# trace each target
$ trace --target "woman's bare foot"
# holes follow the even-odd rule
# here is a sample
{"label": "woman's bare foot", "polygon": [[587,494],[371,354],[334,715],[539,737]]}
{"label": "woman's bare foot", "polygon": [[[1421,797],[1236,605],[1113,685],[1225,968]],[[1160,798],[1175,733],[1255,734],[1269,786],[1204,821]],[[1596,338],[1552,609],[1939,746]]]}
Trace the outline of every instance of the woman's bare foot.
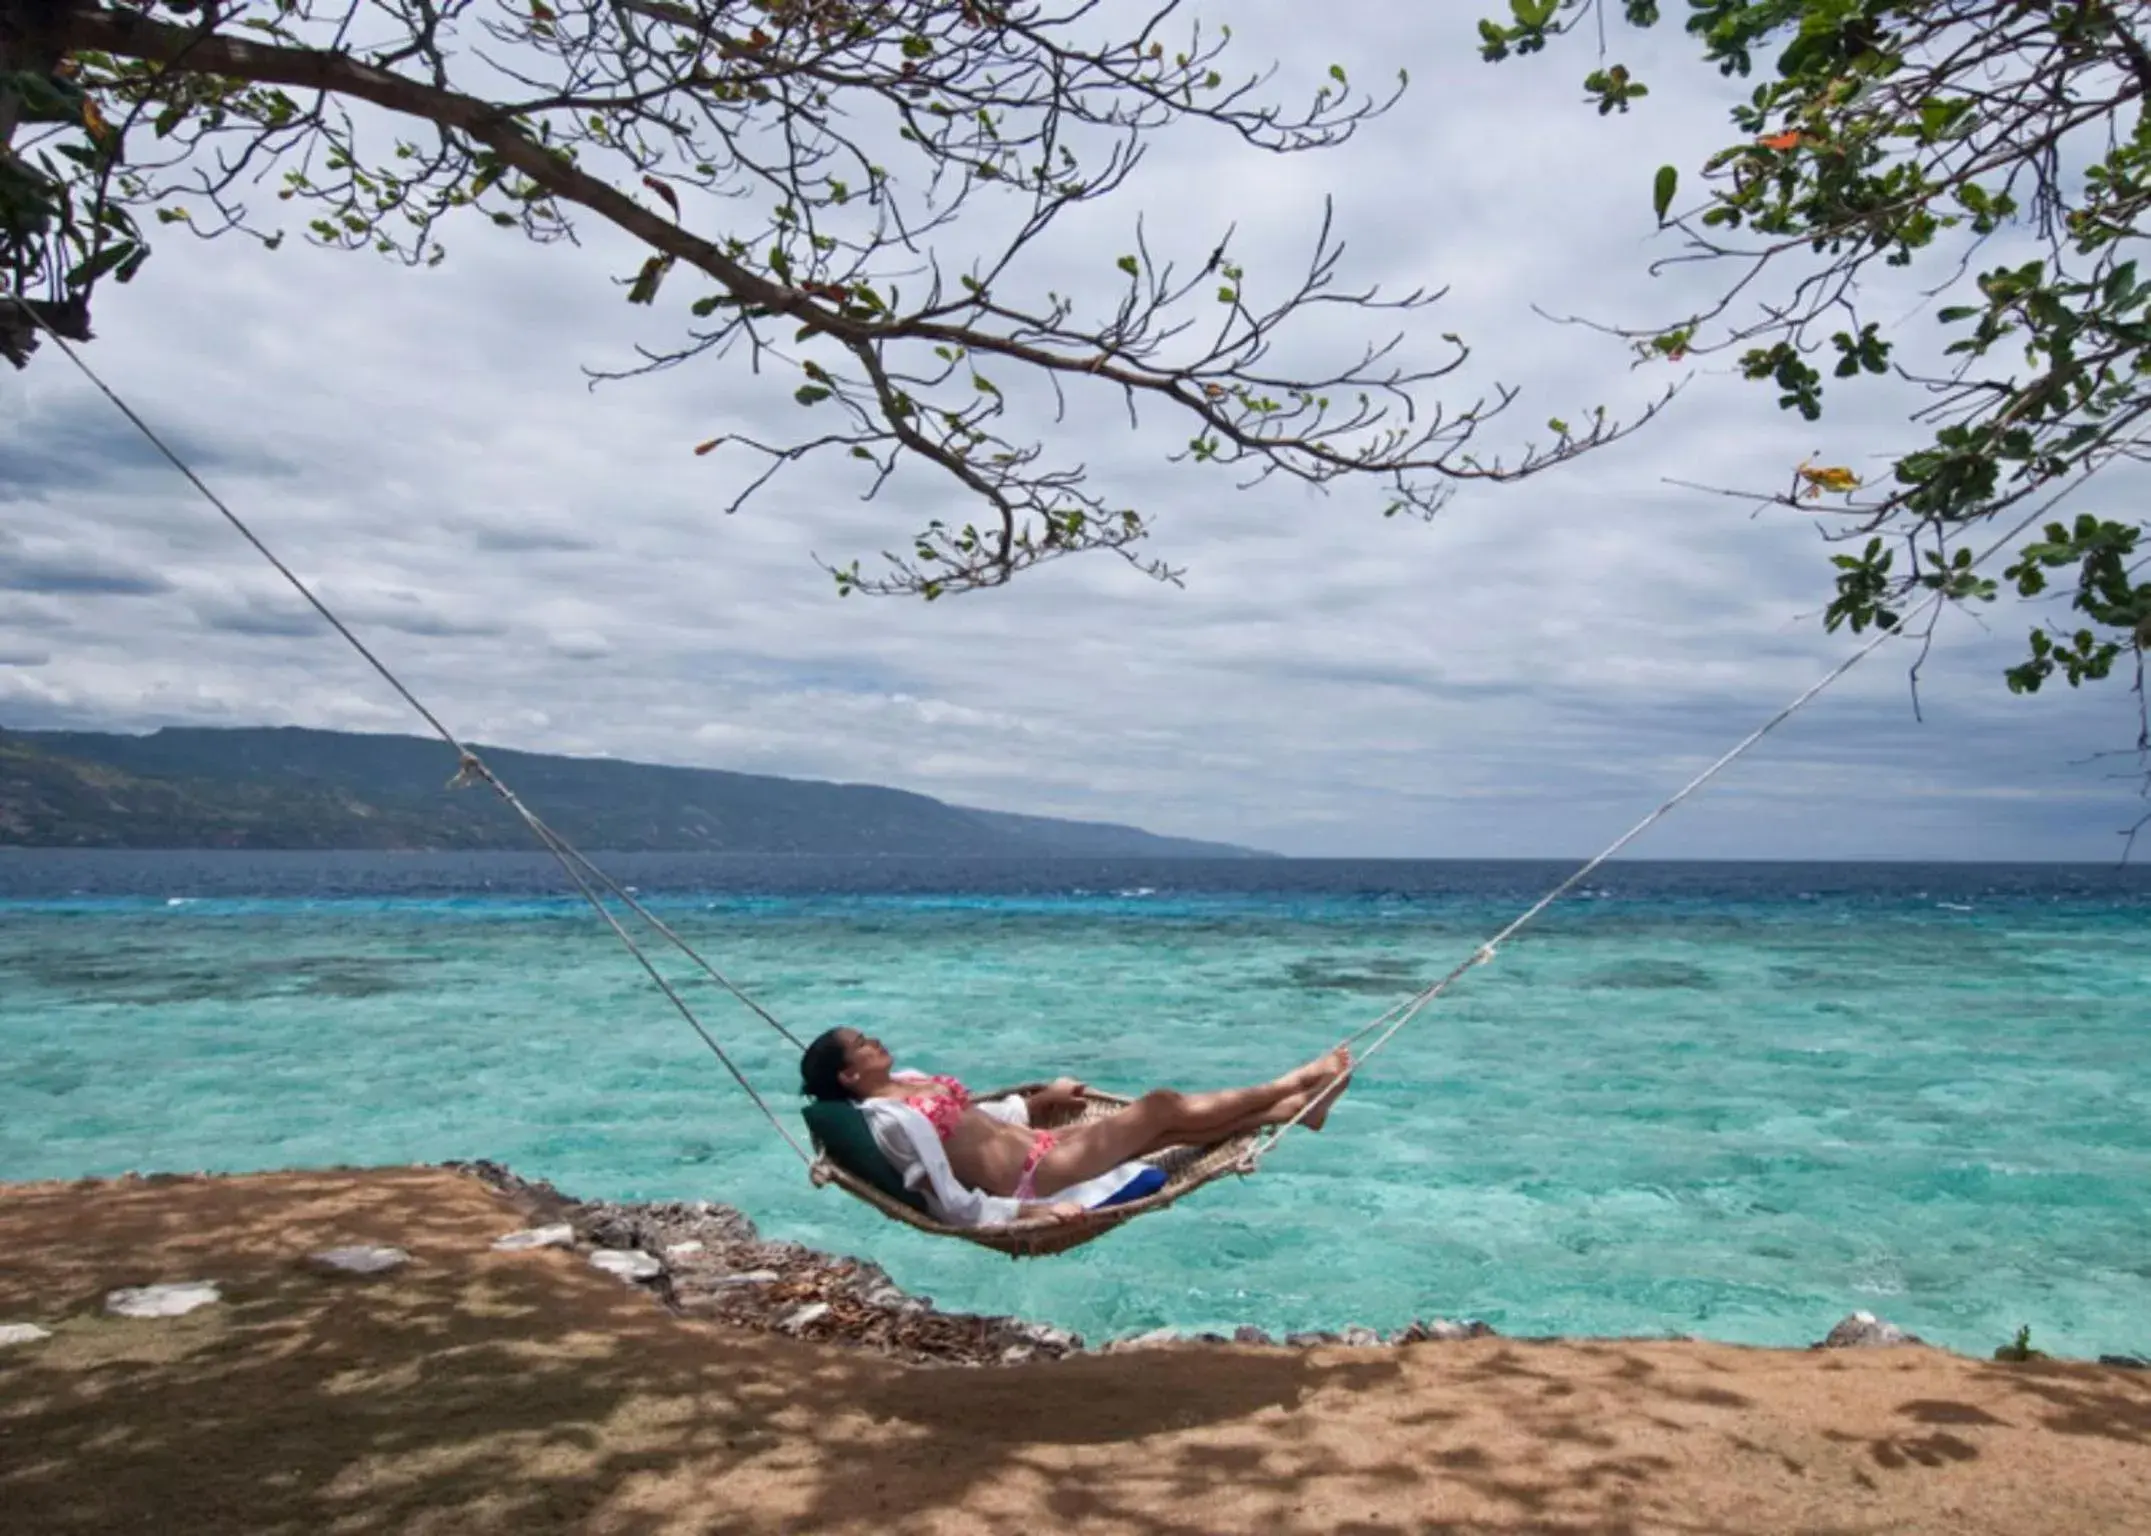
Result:
{"label": "woman's bare foot", "polygon": [[1288,1075],[1284,1080],[1297,1092],[1311,1092],[1347,1071],[1350,1065],[1350,1054],[1347,1048],[1340,1046],[1311,1061]]}
{"label": "woman's bare foot", "polygon": [[1314,1090],[1313,1104],[1301,1122],[1312,1130],[1321,1130],[1337,1100],[1349,1085],[1350,1079],[1351,1058],[1348,1049],[1341,1047],[1323,1059],[1336,1062],[1335,1070]]}

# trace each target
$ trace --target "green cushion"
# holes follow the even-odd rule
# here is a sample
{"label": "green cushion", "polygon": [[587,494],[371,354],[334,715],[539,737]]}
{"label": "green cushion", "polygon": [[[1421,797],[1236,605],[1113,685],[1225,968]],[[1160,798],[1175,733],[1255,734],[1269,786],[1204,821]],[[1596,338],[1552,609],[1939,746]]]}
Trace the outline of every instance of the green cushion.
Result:
{"label": "green cushion", "polygon": [[815,1101],[807,1105],[802,1113],[813,1142],[834,1164],[891,1198],[927,1214],[924,1198],[907,1188],[897,1170],[881,1152],[858,1105],[842,1101]]}

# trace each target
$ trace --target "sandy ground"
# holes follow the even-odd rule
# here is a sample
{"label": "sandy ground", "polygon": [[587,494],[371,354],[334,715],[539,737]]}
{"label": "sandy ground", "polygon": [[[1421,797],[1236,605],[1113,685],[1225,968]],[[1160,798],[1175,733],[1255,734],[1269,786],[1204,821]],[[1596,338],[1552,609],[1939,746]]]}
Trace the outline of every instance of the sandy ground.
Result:
{"label": "sandy ground", "polygon": [[[854,1352],[683,1320],[566,1252],[491,1253],[490,1239],[523,1223],[508,1201],[469,1177],[431,1169],[0,1187],[0,1322],[41,1322],[53,1338],[0,1350],[0,1532],[608,1533],[1089,1531],[1154,1536],[1206,1533],[1635,1532],[2151,1532],[2151,1374],[2081,1364],[1977,1362],[1923,1349],[1793,1353],[1677,1343],[1435,1343],[1377,1350],[1189,1346],[981,1370],[915,1369]],[[117,1285],[217,1279],[227,1302],[174,1321],[106,1317],[100,1299]],[[415,1262],[382,1278],[325,1276],[303,1262],[308,1251],[362,1241],[404,1246]]]}

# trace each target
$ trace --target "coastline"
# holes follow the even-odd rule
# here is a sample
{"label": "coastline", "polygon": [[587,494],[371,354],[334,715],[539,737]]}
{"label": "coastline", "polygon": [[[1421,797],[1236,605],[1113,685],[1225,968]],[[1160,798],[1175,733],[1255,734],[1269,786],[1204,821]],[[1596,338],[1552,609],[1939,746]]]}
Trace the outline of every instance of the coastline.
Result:
{"label": "coastline", "polygon": [[477,1161],[444,1165],[470,1174],[529,1212],[533,1222],[569,1225],[579,1252],[638,1252],[660,1266],[637,1281],[678,1314],[881,1355],[907,1364],[981,1366],[1152,1348],[1174,1343],[1370,1347],[1494,1336],[1494,1329],[1477,1320],[1422,1319],[1385,1337],[1361,1324],[1276,1337],[1247,1325],[1229,1335],[1161,1329],[1094,1342],[1071,1330],[1010,1316],[945,1311],[928,1298],[908,1295],[871,1261],[830,1255],[798,1243],[763,1240],[745,1214],[717,1202],[620,1202],[579,1200],[542,1181],[527,1180],[496,1163]]}
{"label": "coastline", "polygon": [[[762,1240],[724,1207],[586,1204],[493,1167],[467,1165],[0,1185],[0,1322],[38,1334],[0,1347],[0,1506],[41,1534],[147,1528],[204,1533],[655,1533],[1093,1531],[1159,1536],[1220,1532],[1757,1532],[2078,1533],[2151,1529],[2151,1372],[2045,1360],[2003,1365],[1918,1346],[1790,1351],[1664,1340],[1413,1339],[1391,1343],[1080,1342],[1010,1319],[951,1316],[895,1291],[873,1266]],[[174,1315],[118,1316],[115,1300],[175,1282],[197,1288]],[[592,1258],[659,1247],[628,1284]],[[564,1226],[576,1248],[501,1239]]]}
{"label": "coastline", "polygon": [[[1021,1316],[953,1311],[903,1290],[877,1263],[792,1241],[765,1239],[745,1212],[714,1200],[624,1201],[582,1199],[489,1159],[459,1159],[407,1169],[342,1167],[277,1174],[155,1173],[12,1185],[0,1182],[0,1202],[14,1194],[199,1184],[243,1188],[251,1182],[312,1173],[352,1177],[437,1172],[471,1180],[498,1198],[522,1227],[501,1234],[505,1251],[544,1248],[570,1254],[617,1279],[675,1316],[877,1356],[907,1366],[983,1367],[1183,1346],[1381,1349],[1502,1337],[1521,1345],[1678,1343],[1777,1353],[1915,1345],[1967,1361],[1980,1358],[1931,1343],[1863,1310],[1848,1313],[1804,1348],[1737,1343],[1686,1332],[1617,1336],[1538,1334],[1504,1336],[1482,1319],[1425,1317],[1385,1333],[1356,1322],[1280,1335],[1246,1324],[1227,1332],[1159,1328],[1101,1339]],[[2151,1374],[2151,1354],[2104,1354],[2094,1359],[2014,1354],[2004,1345],[1992,1359],[2048,1359]]]}
{"label": "coastline", "polygon": [[[633,1281],[680,1315],[867,1352],[911,1364],[987,1365],[1156,1348],[1168,1345],[1385,1348],[1503,1336],[1483,1319],[1442,1317],[1420,1318],[1387,1333],[1354,1322],[1277,1336],[1248,1324],[1226,1332],[1160,1328],[1095,1341],[1068,1329],[1011,1316],[952,1312],[904,1291],[872,1261],[829,1254],[799,1243],[763,1239],[745,1213],[714,1201],[621,1202],[580,1199],[486,1159],[440,1165],[476,1178],[529,1213],[534,1225],[563,1224],[572,1229],[576,1251],[647,1254],[656,1267]],[[1833,1323],[1806,1348],[1813,1350],[1911,1345],[1943,1349],[1858,1309]],[[1671,1332],[1637,1337],[1511,1335],[1524,1344],[1656,1342],[1719,1343],[1697,1334]],[[2084,1363],[2128,1370],[2151,1370],[2151,1355],[2106,1355]]]}

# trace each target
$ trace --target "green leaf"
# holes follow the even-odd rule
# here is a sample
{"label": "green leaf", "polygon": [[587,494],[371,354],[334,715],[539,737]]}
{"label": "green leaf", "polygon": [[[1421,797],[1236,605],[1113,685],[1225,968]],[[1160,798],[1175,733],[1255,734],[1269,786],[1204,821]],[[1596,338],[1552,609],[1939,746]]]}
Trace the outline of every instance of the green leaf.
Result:
{"label": "green leaf", "polygon": [[1662,225],[1665,221],[1678,189],[1678,172],[1675,166],[1668,164],[1660,167],[1656,174],[1653,191],[1654,214]]}
{"label": "green leaf", "polygon": [[825,386],[809,384],[796,389],[794,395],[795,401],[804,406],[811,406],[831,396],[832,390]]}
{"label": "green leaf", "polygon": [[1115,265],[1131,278],[1139,275],[1139,266],[1137,258],[1132,253],[1119,258]]}
{"label": "green leaf", "polygon": [[4,85],[15,98],[22,121],[72,123],[82,120],[84,112],[84,92],[70,80],[26,70],[0,75],[0,85]]}
{"label": "green leaf", "polygon": [[628,302],[632,304],[645,305],[653,303],[664,278],[674,260],[668,256],[652,256],[645,261],[629,291]]}
{"label": "green leaf", "polygon": [[106,246],[69,271],[66,278],[67,286],[73,290],[85,287],[128,260],[139,249],[132,242]]}

